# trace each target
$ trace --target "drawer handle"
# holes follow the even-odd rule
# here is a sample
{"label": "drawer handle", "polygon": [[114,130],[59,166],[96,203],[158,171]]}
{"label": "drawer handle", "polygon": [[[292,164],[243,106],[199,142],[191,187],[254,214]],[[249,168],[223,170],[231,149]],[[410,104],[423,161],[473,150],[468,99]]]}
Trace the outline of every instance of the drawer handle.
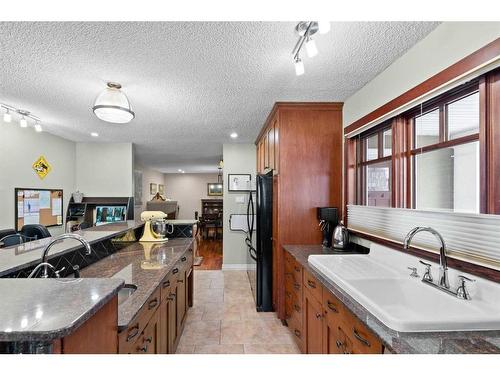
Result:
{"label": "drawer handle", "polygon": [[178,283],[182,283],[185,281],[182,279],[178,279],[177,281]]}
{"label": "drawer handle", "polygon": [[294,304],[294,309],[298,312],[300,312],[300,307],[296,304]]}
{"label": "drawer handle", "polygon": [[295,335],[300,338],[301,336],[301,332],[297,329],[295,329],[294,332]]}
{"label": "drawer handle", "polygon": [[184,257],[181,258],[181,261],[184,262],[188,259],[184,256]]}
{"label": "drawer handle", "polygon": [[168,280],[164,282],[163,283],[163,288],[166,288],[170,286],[170,281]]}
{"label": "drawer handle", "polygon": [[310,287],[312,288],[316,288],[316,286],[315,282],[314,282],[310,280],[307,281],[307,282]]}
{"label": "drawer handle", "polygon": [[337,339],[336,344],[337,348],[341,348],[343,346],[342,342],[341,342],[338,340]]}
{"label": "drawer handle", "polygon": [[138,323],[131,328],[129,333],[126,339],[127,342],[134,338],[135,337],[139,334],[139,323]]}
{"label": "drawer handle", "polygon": [[152,342],[152,336],[151,336],[147,338],[146,337],[145,342],[150,343]]}
{"label": "drawer handle", "polygon": [[178,268],[174,268],[172,272],[174,274],[178,273],[179,271],[179,269]]}
{"label": "drawer handle", "polygon": [[171,293],[167,299],[172,301],[173,300],[175,299],[176,295],[175,293]]}
{"label": "drawer handle", "polygon": [[327,303],[328,308],[335,313],[338,313],[339,312],[335,305],[329,301]]}
{"label": "drawer handle", "polygon": [[300,284],[298,283],[294,283],[294,287],[296,290],[300,290]]}
{"label": "drawer handle", "polygon": [[152,299],[154,300],[149,301],[148,305],[148,309],[150,310],[154,308],[158,305],[158,299],[156,298]]}
{"label": "drawer handle", "polygon": [[360,335],[356,329],[357,328],[353,328],[353,333],[354,337],[365,345],[365,346],[369,347],[371,346],[369,341],[364,338]]}

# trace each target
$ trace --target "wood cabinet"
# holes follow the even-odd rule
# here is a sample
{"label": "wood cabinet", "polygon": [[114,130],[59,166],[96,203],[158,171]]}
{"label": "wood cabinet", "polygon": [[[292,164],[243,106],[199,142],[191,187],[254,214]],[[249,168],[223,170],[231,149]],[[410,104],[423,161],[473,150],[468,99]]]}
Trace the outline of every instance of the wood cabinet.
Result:
{"label": "wood cabinet", "polygon": [[83,324],[73,333],[61,339],[53,341],[53,353],[66,354],[115,354],[118,352],[117,339],[118,298],[115,296],[112,300],[102,307],[99,311]]}
{"label": "wood cabinet", "polygon": [[118,353],[139,354],[145,353],[156,354],[174,354],[184,327],[186,314],[193,301],[193,276],[192,272],[193,262],[193,255],[191,249],[186,255],[181,257],[172,270],[164,279],[148,299],[135,318],[127,328],[118,334]]}
{"label": "wood cabinet", "polygon": [[286,301],[286,323],[296,339],[297,344],[303,353],[312,354],[382,354],[384,349],[381,340],[346,308],[340,300],[336,297],[317,280],[312,273],[302,267],[290,253],[285,252],[284,256],[286,283],[285,281]]}
{"label": "wood cabinet", "polygon": [[321,232],[317,226],[316,207],[323,206],[338,207],[340,216],[342,212],[342,140],[343,136],[342,117],[342,103],[276,103],[268,117],[255,143],[257,148],[257,173],[273,172],[273,304],[280,319],[285,319],[286,296],[285,291],[285,273],[283,244],[321,244]]}

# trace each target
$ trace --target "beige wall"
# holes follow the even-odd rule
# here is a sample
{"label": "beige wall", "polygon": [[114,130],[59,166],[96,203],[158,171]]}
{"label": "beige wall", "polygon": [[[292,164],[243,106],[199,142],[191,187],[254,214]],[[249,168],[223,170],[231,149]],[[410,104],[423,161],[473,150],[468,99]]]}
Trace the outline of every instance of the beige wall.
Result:
{"label": "beige wall", "polygon": [[161,184],[165,185],[165,175],[161,172],[144,166],[138,163],[134,164],[134,170],[138,170],[142,172],[142,202],[135,202],[135,214],[136,218],[139,218],[140,213],[146,209],[146,202],[152,199],[153,195],[150,194],[150,183]]}
{"label": "beige wall", "polygon": [[371,81],[345,101],[343,109],[344,127],[348,125],[429,78],[494,40],[500,36],[500,22],[444,22]]}
{"label": "beige wall", "polygon": [[207,196],[207,183],[212,182],[217,182],[217,174],[192,174],[187,173],[183,174],[165,174],[165,182],[166,196],[171,199],[177,201],[179,206],[179,219],[194,219],[194,212],[197,211],[201,214],[201,199],[208,198],[217,198]]}
{"label": "beige wall", "polygon": [[[4,123],[0,116],[0,164],[2,168],[0,176],[0,229],[14,228],[15,215],[14,208],[14,187],[33,188],[63,189],[63,211],[65,216],[68,201],[75,188],[75,176],[74,172],[75,158],[75,143],[47,133],[36,133],[33,128],[21,129],[16,122]],[[32,169],[32,165],[42,154],[51,165],[52,170],[42,181]],[[48,228],[52,234],[59,234],[64,232],[63,227]]]}
{"label": "beige wall", "polygon": [[129,197],[134,195],[133,186],[133,147],[132,143],[76,143],[76,188],[86,196],[95,197]]}
{"label": "beige wall", "polygon": [[[228,269],[238,269],[251,267],[256,264],[249,255],[247,247],[245,243],[246,234],[243,232],[230,230],[229,221],[230,214],[246,214],[249,193],[243,192],[239,193],[235,192],[228,192],[228,187],[226,182],[224,188],[223,236],[223,268]],[[256,168],[256,148],[254,144],[223,144],[224,176],[224,181],[227,181],[228,174],[251,174],[253,184],[255,184]],[[242,196],[243,202],[238,201]],[[254,231],[254,240],[256,235]]]}

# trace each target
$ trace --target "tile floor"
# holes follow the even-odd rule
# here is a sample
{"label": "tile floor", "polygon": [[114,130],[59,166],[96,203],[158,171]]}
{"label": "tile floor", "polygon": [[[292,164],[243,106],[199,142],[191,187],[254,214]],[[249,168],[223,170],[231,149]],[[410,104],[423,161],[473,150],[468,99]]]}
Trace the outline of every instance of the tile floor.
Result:
{"label": "tile floor", "polygon": [[277,318],[275,313],[256,313],[254,301],[246,271],[215,271],[195,270],[194,279],[194,306],[189,310],[184,330],[176,353],[183,354],[296,354],[300,353],[289,330]]}

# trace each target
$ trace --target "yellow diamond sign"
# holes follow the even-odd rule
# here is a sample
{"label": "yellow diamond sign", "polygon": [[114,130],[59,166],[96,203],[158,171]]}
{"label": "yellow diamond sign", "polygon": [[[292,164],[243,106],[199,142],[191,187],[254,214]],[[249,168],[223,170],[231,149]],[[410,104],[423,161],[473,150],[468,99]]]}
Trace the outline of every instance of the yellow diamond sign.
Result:
{"label": "yellow diamond sign", "polygon": [[36,160],[33,164],[33,168],[40,178],[40,179],[44,179],[49,172],[51,171],[51,167],[50,165],[44,157],[45,156],[40,156],[37,161]]}

